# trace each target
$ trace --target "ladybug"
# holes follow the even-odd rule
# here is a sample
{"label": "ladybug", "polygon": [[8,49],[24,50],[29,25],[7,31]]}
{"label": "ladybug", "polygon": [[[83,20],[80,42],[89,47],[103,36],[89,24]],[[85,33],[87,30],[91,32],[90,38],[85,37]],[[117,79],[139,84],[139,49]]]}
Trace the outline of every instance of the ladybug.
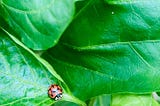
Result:
{"label": "ladybug", "polygon": [[55,100],[60,100],[62,97],[62,88],[56,84],[52,84],[52,86],[51,84],[48,90],[48,93],[49,97]]}

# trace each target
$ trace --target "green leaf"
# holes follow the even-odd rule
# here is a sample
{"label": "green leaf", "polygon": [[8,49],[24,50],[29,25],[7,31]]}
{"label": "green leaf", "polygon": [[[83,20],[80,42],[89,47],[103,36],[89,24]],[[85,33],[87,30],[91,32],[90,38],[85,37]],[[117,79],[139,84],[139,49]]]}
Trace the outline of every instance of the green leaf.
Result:
{"label": "green leaf", "polygon": [[25,50],[21,47],[17,45],[7,37],[8,36],[1,31],[0,34],[0,74],[0,101],[0,105],[7,106],[9,105],[14,106],[31,105],[29,106],[38,105],[48,105],[54,103],[48,96],[47,91],[50,84],[55,83],[60,83],[56,78],[49,73],[49,71],[30,54]]}
{"label": "green leaf", "polygon": [[96,97],[95,97],[90,100],[88,106],[110,106],[111,104],[111,95],[101,95]]}
{"label": "green leaf", "polygon": [[77,2],[75,2],[76,9],[76,13],[75,14],[79,13],[82,9],[84,6],[85,5],[88,3],[88,0],[77,0]]}
{"label": "green leaf", "polygon": [[159,22],[160,16],[160,0],[146,0],[129,0],[131,1],[125,0],[105,0],[106,2],[103,0],[86,0],[89,2],[87,3],[83,3],[85,4],[77,14],[73,21],[67,29],[63,35],[61,41],[70,45],[81,47],[104,44],[116,43],[134,41],[155,40],[159,40],[160,38],[160,20]]}
{"label": "green leaf", "polygon": [[[160,8],[153,12],[154,7],[158,8],[157,3],[152,3],[151,7],[149,2],[143,2],[142,0],[143,5],[139,2],[130,2],[127,4],[122,2],[117,4],[106,4],[100,0],[90,0],[77,14],[74,20],[69,27],[62,37],[60,44],[67,45],[63,47],[59,47],[55,48],[48,53],[54,60],[50,60],[53,64],[58,63],[55,65],[53,65],[56,69],[68,82],[75,93],[78,97],[83,98],[89,98],[96,95],[106,93],[129,92],[140,93],[151,92],[160,89],[157,85],[159,80],[159,69],[158,71],[159,63],[156,62],[159,61],[159,40],[160,36],[158,34],[159,28],[158,30],[159,23],[155,20],[158,20]],[[149,26],[144,28],[148,21],[154,26],[150,28]],[[95,88],[96,85],[103,85],[104,91],[99,88]],[[83,76],[78,76],[80,71]],[[62,73],[62,69],[66,71],[66,73]],[[145,16],[144,13],[152,14]],[[87,94],[82,96],[82,93]],[[92,70],[94,74],[90,72]],[[84,89],[87,91],[84,93]],[[78,94],[77,92],[83,92]],[[140,22],[142,23],[137,23],[137,21]],[[82,82],[87,82],[85,84]],[[78,80],[75,79],[78,77]],[[154,74],[157,73],[158,75]],[[153,88],[152,83],[154,86]],[[138,10],[139,14],[137,12]],[[85,89],[88,88],[88,90]]]}
{"label": "green leaf", "polygon": [[118,3],[107,3],[102,0],[90,0],[77,14],[74,20],[63,35],[61,40],[58,46],[53,48],[43,55],[53,66],[57,72],[57,73],[61,75],[74,94],[76,96],[83,100],[86,100],[90,98],[101,94],[124,93],[150,93],[154,91],[160,91],[160,72],[159,68],[160,64],[160,34],[159,36],[160,28],[160,24],[159,20],[160,16],[160,1],[143,1],[131,2],[122,1]]}
{"label": "green leaf", "polygon": [[[53,71],[55,70],[51,68],[51,67],[46,61],[39,57],[26,47],[20,42],[10,34],[3,29],[6,33],[6,34],[2,32],[2,29],[0,32],[0,74],[0,102],[0,106],[9,106],[7,105],[14,106],[45,106],[49,106],[55,103],[55,101],[54,100],[49,98],[48,95],[48,87],[52,84],[57,84],[61,86],[63,90],[63,96],[62,100],[74,102],[81,105],[85,106],[85,104],[70,94],[70,92],[67,86],[58,74]],[[10,37],[10,38],[6,35],[7,33]]]}
{"label": "green leaf", "polygon": [[94,96],[107,93],[108,94],[120,92],[127,93],[125,92],[144,93],[151,92],[160,90],[159,82],[160,80],[160,73],[158,68],[160,64],[158,61],[160,61],[160,47],[159,49],[160,41],[155,42],[151,41],[145,41],[143,42],[118,43],[116,44],[104,45],[94,46],[83,49],[75,49],[60,45],[54,48],[43,54],[43,57],[51,63],[57,72],[65,81],[75,95],[83,100],[86,100]]}
{"label": "green leaf", "polygon": [[71,102],[61,101],[60,102],[56,102],[53,106],[80,106],[76,104]]}
{"label": "green leaf", "polygon": [[151,95],[114,95],[112,98],[112,102],[111,106],[160,106],[152,97]]}
{"label": "green leaf", "polygon": [[0,13],[0,27],[6,27],[7,25],[5,21],[1,15]]}
{"label": "green leaf", "polygon": [[17,34],[17,38],[20,38],[21,41],[30,48],[37,50],[42,50],[47,49],[55,45],[58,41],[63,32],[66,28],[72,19],[74,12],[74,0],[31,0],[27,1],[23,0],[1,0],[0,3],[0,14],[3,14],[4,17],[10,26]]}

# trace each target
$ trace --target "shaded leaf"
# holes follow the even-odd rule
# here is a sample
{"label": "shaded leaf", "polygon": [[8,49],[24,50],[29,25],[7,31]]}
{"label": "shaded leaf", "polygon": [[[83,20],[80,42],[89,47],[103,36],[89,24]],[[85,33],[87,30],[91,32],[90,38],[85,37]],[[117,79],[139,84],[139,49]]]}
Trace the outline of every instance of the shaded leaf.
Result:
{"label": "shaded leaf", "polygon": [[160,38],[160,20],[159,22],[160,16],[160,0],[154,1],[156,0],[151,0],[147,1],[143,0],[130,1],[126,0],[106,0],[107,2],[103,0],[88,0],[88,3],[84,3],[87,5],[84,5],[82,9],[76,14],[76,16],[72,22],[63,35],[61,41],[70,45],[81,47],[83,47],[95,45],[105,44],[121,42],[137,41],[152,40],[159,40]]}
{"label": "shaded leaf", "polygon": [[159,82],[160,80],[160,73],[159,69],[160,61],[160,52],[159,44],[160,46],[160,41],[143,41],[141,42],[115,43],[115,44],[100,45],[83,48],[78,48],[70,47],[62,45],[57,46],[46,53],[43,54],[43,57],[51,63],[59,75],[61,75],[74,94],[75,95],[83,100],[86,100],[94,96],[102,94],[109,94],[121,92],[125,93],[127,92],[142,93],[146,93],[160,90]]}
{"label": "shaded leaf", "polygon": [[122,1],[116,2],[118,3],[107,2],[103,0],[89,0],[87,4],[78,12],[75,18],[71,24],[67,29],[63,35],[61,40],[58,46],[53,48],[43,55],[53,66],[56,70],[63,78],[69,86],[72,91],[75,95],[83,100],[86,100],[90,98],[101,94],[124,93],[150,93],[154,91],[160,91],[160,85],[159,87],[160,77],[160,73],[159,69],[160,63],[160,34],[159,36],[160,29],[160,25],[159,21],[160,15],[160,6],[159,8],[160,1],[128,1],[130,2]]}
{"label": "shaded leaf", "polygon": [[61,35],[72,19],[72,17],[74,13],[74,0],[31,0],[27,1],[23,0],[1,0],[0,3],[0,7],[1,9],[0,14],[4,14],[3,15],[5,19],[9,24],[12,29],[17,33],[17,38],[19,38],[24,44],[33,49],[38,50],[42,50],[47,49],[55,45],[58,41]]}
{"label": "shaded leaf", "polygon": [[77,2],[75,2],[76,8],[76,13],[75,14],[79,13],[82,9],[83,7],[84,9],[84,7],[88,2],[90,0],[77,0]]}
{"label": "shaded leaf", "polygon": [[88,106],[111,106],[111,95],[102,95],[95,97],[90,100]]}

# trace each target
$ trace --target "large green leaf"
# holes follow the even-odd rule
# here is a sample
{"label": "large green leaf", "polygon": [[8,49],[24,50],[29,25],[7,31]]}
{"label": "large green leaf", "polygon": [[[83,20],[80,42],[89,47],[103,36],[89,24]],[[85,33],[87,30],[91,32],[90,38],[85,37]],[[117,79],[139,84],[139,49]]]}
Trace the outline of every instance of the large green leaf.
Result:
{"label": "large green leaf", "polygon": [[49,48],[55,45],[58,41],[61,35],[72,19],[74,12],[74,0],[26,0],[1,0],[0,3],[0,14],[2,14],[12,29],[17,33],[17,37],[20,38],[23,43],[29,47],[36,50],[40,50]]}
{"label": "large green leaf", "polygon": [[160,64],[160,34],[159,36],[160,29],[160,25],[159,21],[160,15],[160,1],[145,1],[141,0],[132,2],[132,1],[117,1],[104,2],[104,0],[89,0],[87,4],[78,12],[74,19],[74,20],[63,35],[60,41],[59,45],[51,49],[44,54],[43,55],[53,66],[55,69],[63,78],[69,86],[75,96],[76,96],[83,100],[86,100],[94,96],[107,93],[108,94],[123,92],[124,93],[147,93],[155,91],[160,91],[160,72],[159,68]]}
{"label": "large green leaf", "polygon": [[0,32],[0,81],[0,105],[4,105],[2,106],[9,105],[15,106],[34,105],[47,105],[52,103],[52,99],[48,98],[47,91],[49,85],[53,83],[59,83],[57,79],[50,74],[44,66],[40,63],[31,55],[19,46],[18,46],[9,39],[4,33]]}
{"label": "large green leaf", "polygon": [[111,93],[124,92],[145,93],[155,91],[160,91],[160,84],[159,86],[160,78],[160,73],[159,69],[160,63],[160,47],[159,49],[160,42],[158,41],[156,42],[150,41],[139,42],[121,43],[106,45],[102,45],[89,47],[85,49],[73,49],[66,46],[59,45],[54,48],[48,51],[49,52],[42,55],[52,64],[55,69],[63,78],[74,94],[80,98],[84,100],[88,99],[91,97],[106,93],[111,94]]}
{"label": "large green leaf", "polygon": [[114,95],[112,98],[112,102],[111,106],[160,106],[158,103],[159,102],[157,102],[153,99],[151,95],[128,95],[124,94],[126,95]]}
{"label": "large green leaf", "polygon": [[104,0],[88,0],[88,3],[80,10],[79,11],[71,24],[67,29],[62,37],[62,42],[65,43],[72,45],[81,47],[86,46],[98,45],[103,44],[116,43],[134,41],[155,40],[156,40],[160,39],[160,20],[159,22],[160,16],[160,0],[131,0],[105,0],[109,2],[104,2]]}
{"label": "large green leaf", "polygon": [[48,87],[52,84],[57,84],[61,86],[63,90],[63,96],[62,100],[74,102],[78,104],[79,104],[86,105],[71,95],[69,90],[67,86],[58,74],[57,75],[47,62],[39,57],[30,50],[27,48],[15,38],[7,32],[4,30],[15,42],[14,42],[5,34],[0,29],[0,106],[49,106],[56,102],[54,100],[49,98],[48,95]]}

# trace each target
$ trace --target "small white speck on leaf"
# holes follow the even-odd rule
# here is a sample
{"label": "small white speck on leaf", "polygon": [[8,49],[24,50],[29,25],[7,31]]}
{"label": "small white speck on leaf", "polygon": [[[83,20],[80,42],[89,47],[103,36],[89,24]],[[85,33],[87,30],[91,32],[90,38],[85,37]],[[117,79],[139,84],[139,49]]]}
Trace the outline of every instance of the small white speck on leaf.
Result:
{"label": "small white speck on leaf", "polygon": [[114,12],[111,13],[114,14]]}

